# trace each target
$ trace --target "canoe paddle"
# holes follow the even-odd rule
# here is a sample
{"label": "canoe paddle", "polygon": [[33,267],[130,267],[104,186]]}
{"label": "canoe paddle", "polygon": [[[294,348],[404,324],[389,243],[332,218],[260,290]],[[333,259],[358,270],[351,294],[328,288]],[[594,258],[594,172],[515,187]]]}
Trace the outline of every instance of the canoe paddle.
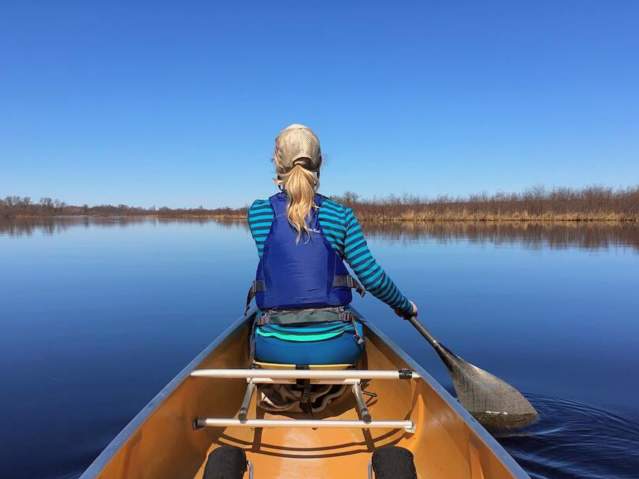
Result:
{"label": "canoe paddle", "polygon": [[517,390],[506,382],[466,361],[451,351],[445,346],[435,339],[414,315],[407,319],[420,334],[429,342],[448,369],[459,401],[483,426],[492,431],[517,429],[533,423],[538,418],[538,413],[526,398]]}

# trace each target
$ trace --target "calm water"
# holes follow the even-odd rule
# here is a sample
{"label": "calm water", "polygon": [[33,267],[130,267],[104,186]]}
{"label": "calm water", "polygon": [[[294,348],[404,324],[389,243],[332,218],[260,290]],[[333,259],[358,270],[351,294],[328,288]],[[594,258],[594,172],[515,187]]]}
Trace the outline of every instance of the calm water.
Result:
{"label": "calm water", "polygon": [[[211,223],[67,219],[53,222],[0,224],[0,372],[2,376],[0,446],[0,478],[76,478],[119,430],[181,369],[231,321],[240,315],[243,298],[258,259],[248,233],[242,225]],[[421,307],[421,316],[432,332],[463,356],[521,388],[541,412],[542,420],[525,431],[497,438],[534,478],[639,478],[639,228],[630,226],[490,226],[454,224],[398,228],[368,228],[371,249],[398,284]],[[355,305],[450,389],[447,374],[430,348],[384,305],[368,297]]]}

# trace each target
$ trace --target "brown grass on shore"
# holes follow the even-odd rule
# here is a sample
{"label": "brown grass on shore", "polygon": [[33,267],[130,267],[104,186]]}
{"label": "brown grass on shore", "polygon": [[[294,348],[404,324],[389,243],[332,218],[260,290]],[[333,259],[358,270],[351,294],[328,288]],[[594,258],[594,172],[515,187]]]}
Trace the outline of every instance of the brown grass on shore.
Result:
{"label": "brown grass on shore", "polygon": [[382,213],[372,214],[368,212],[358,214],[359,220],[373,222],[457,222],[461,221],[476,222],[572,222],[583,221],[608,222],[639,221],[639,215],[632,215],[607,211],[575,213],[563,213],[545,212],[541,214],[533,214],[527,211],[508,213],[473,212],[466,210],[446,210],[440,213],[431,210],[417,209],[409,209],[396,216]]}
{"label": "brown grass on shore", "polygon": [[336,199],[353,208],[360,220],[365,221],[390,222],[479,221],[556,221],[639,221],[639,187],[620,190],[601,187],[591,187],[578,190],[563,188],[549,190],[539,187],[520,193],[500,193],[493,195],[473,195],[467,198],[440,197],[433,200],[409,196],[399,197],[392,196],[384,199],[362,200],[353,192]]}

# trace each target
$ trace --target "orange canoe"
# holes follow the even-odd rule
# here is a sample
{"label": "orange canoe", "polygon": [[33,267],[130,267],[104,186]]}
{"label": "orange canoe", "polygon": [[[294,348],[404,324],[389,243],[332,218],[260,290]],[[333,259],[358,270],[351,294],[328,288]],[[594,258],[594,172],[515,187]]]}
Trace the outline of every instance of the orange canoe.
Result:
{"label": "orange canoe", "polygon": [[[413,453],[417,477],[432,479],[487,479],[530,478],[523,470],[493,438],[443,387],[373,325],[366,323],[366,353],[358,369],[325,368],[301,370],[264,366],[260,369],[250,369],[247,343],[252,317],[250,313],[232,324],[224,333],[202,352],[175,378],[129,423],[84,472],[80,479],[101,478],[158,479],[203,478],[208,454],[223,445],[244,449],[249,463],[249,471],[255,479],[374,478],[370,468],[372,452],[384,446],[393,445],[407,449]],[[311,382],[343,384],[353,388],[353,394],[345,394],[319,415],[267,413],[256,406],[255,384],[274,382],[294,382],[302,379]]]}

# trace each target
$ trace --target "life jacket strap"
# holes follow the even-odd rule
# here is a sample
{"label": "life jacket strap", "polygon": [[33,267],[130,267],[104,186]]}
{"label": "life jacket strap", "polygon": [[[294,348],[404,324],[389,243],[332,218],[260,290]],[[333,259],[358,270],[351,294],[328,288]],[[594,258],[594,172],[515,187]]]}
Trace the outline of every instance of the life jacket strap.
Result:
{"label": "life jacket strap", "polygon": [[354,314],[347,308],[341,306],[337,307],[315,308],[309,308],[289,310],[263,310],[257,315],[256,323],[260,326],[268,324],[274,324],[287,326],[316,323],[349,322],[354,318]]}
{"label": "life jacket strap", "polygon": [[[356,290],[361,297],[364,297],[366,291],[359,281],[349,274],[347,275],[335,275],[333,282],[332,287],[347,287]],[[264,280],[254,280],[248,291],[247,296],[245,310],[245,315],[248,310],[252,301],[257,293],[266,291],[266,286]]]}
{"label": "life jacket strap", "polygon": [[358,280],[349,274],[347,275],[335,275],[333,283],[333,287],[348,287],[357,291],[362,298],[365,294],[365,289]]}

